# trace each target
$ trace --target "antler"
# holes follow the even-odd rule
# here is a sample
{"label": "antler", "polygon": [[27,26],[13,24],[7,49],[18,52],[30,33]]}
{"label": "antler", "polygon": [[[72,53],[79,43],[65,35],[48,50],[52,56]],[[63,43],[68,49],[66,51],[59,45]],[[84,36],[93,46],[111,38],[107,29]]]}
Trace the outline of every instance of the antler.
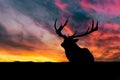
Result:
{"label": "antler", "polygon": [[77,36],[75,32],[71,37],[75,38],[76,37],[81,37],[89,34],[93,32],[98,30],[98,20],[95,28],[94,27],[94,20],[92,20],[92,28],[90,29],[88,28],[86,32],[82,34],[78,35]]}
{"label": "antler", "polygon": [[62,29],[67,25],[68,21],[69,18],[68,17],[66,21],[63,26],[61,23],[61,26],[57,29],[56,25],[57,19],[55,21],[54,27],[56,31],[57,34],[61,37],[66,38],[66,36],[61,33]]}

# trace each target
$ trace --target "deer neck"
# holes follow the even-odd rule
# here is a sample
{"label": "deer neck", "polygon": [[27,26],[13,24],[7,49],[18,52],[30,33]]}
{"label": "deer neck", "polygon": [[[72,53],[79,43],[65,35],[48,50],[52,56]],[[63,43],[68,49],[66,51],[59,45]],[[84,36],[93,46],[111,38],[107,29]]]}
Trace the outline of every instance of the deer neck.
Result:
{"label": "deer neck", "polygon": [[65,47],[64,48],[67,52],[69,49],[69,51],[78,49],[82,49],[76,44],[73,44],[73,45]]}

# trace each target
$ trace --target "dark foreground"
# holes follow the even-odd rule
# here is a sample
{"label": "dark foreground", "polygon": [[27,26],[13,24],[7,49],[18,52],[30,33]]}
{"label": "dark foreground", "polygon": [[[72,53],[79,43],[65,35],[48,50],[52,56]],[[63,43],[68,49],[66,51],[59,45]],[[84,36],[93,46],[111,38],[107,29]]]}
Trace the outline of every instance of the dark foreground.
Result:
{"label": "dark foreground", "polygon": [[25,62],[16,61],[14,62],[0,62],[0,64],[32,64],[37,65],[35,64],[46,65],[103,65],[103,66],[107,65],[105,66],[110,65],[108,66],[112,65],[115,66],[117,66],[115,65],[120,66],[120,62],[97,62],[85,64],[84,63],[82,64],[78,63],[64,62],[31,62],[33,61]]}
{"label": "dark foreground", "polygon": [[4,64],[2,65],[6,64],[10,64],[9,65],[13,64],[17,65],[16,64],[20,65],[18,64],[23,65],[32,65],[30,64],[35,65],[44,65],[42,66],[47,65],[53,65],[58,66],[56,65],[63,66],[73,66],[74,65],[79,66],[83,66],[87,65],[92,66],[101,66],[102,68],[102,66],[106,67],[104,66],[109,67],[107,66],[111,67],[109,66],[115,66],[113,67],[117,66],[115,67],[120,66],[120,62],[97,62],[85,64],[83,63],[84,64],[77,63],[63,62],[31,62],[33,61],[26,62],[22,62],[16,61],[14,62],[0,62],[0,64]]}
{"label": "dark foreground", "polygon": [[[65,80],[63,78],[64,77],[70,78],[70,80],[120,80],[120,62],[96,62],[92,64],[80,64],[76,63],[62,62],[21,62],[15,61],[17,62],[0,62],[0,66],[4,68],[6,69],[4,70],[12,70],[8,72],[12,72],[11,71],[13,72],[13,69],[18,72],[26,73],[25,72],[25,71],[29,73],[29,74],[33,74],[37,73],[40,76],[42,74],[43,76],[52,75],[51,77],[57,77],[57,78],[57,80],[59,80],[58,78],[62,78],[61,80]],[[45,77],[43,78],[47,78],[49,77]],[[42,77],[38,77],[40,78]]]}
{"label": "dark foreground", "polygon": [[103,69],[109,70],[109,68],[111,72],[112,68],[114,70],[120,71],[120,62],[96,62],[89,64],[81,64],[77,63],[63,62],[22,62],[16,61],[14,62],[0,62],[1,66],[3,65],[4,67],[4,65],[9,66],[14,66],[12,65],[17,66],[21,66],[22,68],[22,66],[26,67],[24,66],[28,67],[26,66],[32,67],[36,67],[34,66],[39,67],[48,68],[52,67],[50,68],[63,68],[70,69],[68,68],[78,69],[83,69],[81,68],[89,69],[89,68],[93,69],[91,68],[96,69],[100,69],[98,70]]}

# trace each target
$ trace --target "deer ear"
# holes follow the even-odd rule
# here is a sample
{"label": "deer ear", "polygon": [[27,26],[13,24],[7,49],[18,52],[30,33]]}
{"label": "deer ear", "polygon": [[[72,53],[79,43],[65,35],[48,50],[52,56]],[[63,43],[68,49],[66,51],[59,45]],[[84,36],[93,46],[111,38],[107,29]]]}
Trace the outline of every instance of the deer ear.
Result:
{"label": "deer ear", "polygon": [[76,42],[80,39],[74,39],[74,42]]}

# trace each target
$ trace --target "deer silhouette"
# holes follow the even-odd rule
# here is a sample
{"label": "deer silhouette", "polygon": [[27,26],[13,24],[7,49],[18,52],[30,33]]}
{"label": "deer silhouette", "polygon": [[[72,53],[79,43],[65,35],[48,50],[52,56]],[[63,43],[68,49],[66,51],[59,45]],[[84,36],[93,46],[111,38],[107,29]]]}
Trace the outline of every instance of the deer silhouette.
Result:
{"label": "deer silhouette", "polygon": [[66,25],[67,25],[68,21],[69,18],[68,17],[66,21],[63,26],[61,23],[61,26],[57,29],[56,25],[57,19],[55,21],[54,27],[56,32],[58,35],[59,36],[63,38],[64,40],[61,45],[64,49],[65,50],[65,54],[67,58],[69,61],[69,62],[82,63],[93,63],[94,61],[94,57],[90,51],[89,50],[89,49],[85,48],[81,48],[75,43],[80,39],[76,39],[78,38],[89,34],[93,32],[98,30],[98,22],[97,20],[96,27],[94,27],[94,20],[92,20],[92,27],[90,30],[88,27],[88,29],[85,33],[81,34],[77,34],[76,31],[73,35],[69,36],[63,35],[61,32]]}

